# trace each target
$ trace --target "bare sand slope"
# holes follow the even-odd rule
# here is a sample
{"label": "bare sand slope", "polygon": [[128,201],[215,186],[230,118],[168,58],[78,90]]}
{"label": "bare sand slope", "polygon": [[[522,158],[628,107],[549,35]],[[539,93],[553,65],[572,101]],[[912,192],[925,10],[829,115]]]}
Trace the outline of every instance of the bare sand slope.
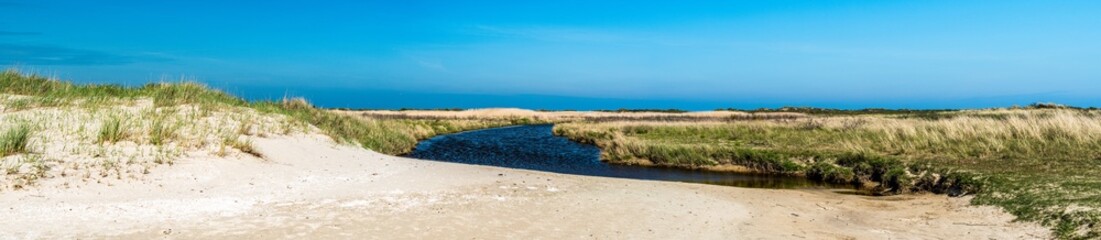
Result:
{"label": "bare sand slope", "polygon": [[68,188],[44,186],[37,189],[0,193],[0,238],[172,238],[185,239],[204,238],[253,239],[289,238],[422,239],[620,239],[985,239],[1031,239],[1048,237],[1046,229],[1032,224],[1011,223],[1012,216],[992,207],[968,207],[965,200],[932,195],[877,198],[843,195],[820,191],[764,190],[692,184],[586,177],[426,161],[392,157],[349,146],[336,145],[320,135],[259,139],[255,143],[267,159],[223,159],[195,155],[181,160],[174,166],[157,168],[144,179],[96,183]]}

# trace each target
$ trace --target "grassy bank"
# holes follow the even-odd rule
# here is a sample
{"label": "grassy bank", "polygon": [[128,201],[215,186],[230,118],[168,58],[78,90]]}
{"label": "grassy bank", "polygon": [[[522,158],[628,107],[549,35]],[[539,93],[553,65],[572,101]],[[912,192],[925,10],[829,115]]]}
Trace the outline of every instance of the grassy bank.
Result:
{"label": "grassy bank", "polygon": [[800,175],[825,181],[861,184],[885,193],[895,193],[927,191],[954,194],[974,194],[974,203],[1001,206],[1023,220],[1038,221],[1050,226],[1063,238],[1101,238],[1101,176],[1095,173],[1101,165],[1101,112],[1081,109],[1037,109],[925,112],[913,114],[864,114],[844,116],[823,116],[792,120],[761,120],[694,123],[648,122],[584,123],[559,124],[555,134],[598,145],[607,161],[625,163],[649,161],[655,164],[688,167],[728,164],[742,165],[764,172]]}
{"label": "grassy bank", "polygon": [[260,156],[251,145],[251,139],[259,136],[285,134],[310,130],[308,126],[285,116],[263,113],[247,107],[245,102],[194,83],[168,84],[153,84],[132,88],[109,85],[78,85],[10,71],[0,72],[0,167],[5,171],[0,177],[0,189],[19,189],[35,186],[45,179],[59,180],[64,187],[85,182],[102,182],[110,180],[139,179],[157,166],[173,164],[175,159],[185,154],[227,157]]}
{"label": "grassy bank", "polygon": [[172,165],[178,157],[207,155],[219,157],[251,156],[264,157],[252,145],[252,138],[299,133],[323,133],[340,142],[359,145],[382,153],[397,155],[409,152],[419,140],[441,134],[524,123],[529,120],[508,118],[475,120],[465,119],[376,119],[316,108],[303,99],[288,99],[277,101],[247,101],[197,83],[154,83],[132,87],[115,85],[77,84],[8,70],[0,73],[0,167],[5,171],[0,176],[0,189],[20,189],[38,185],[44,179],[52,179],[63,187],[88,182],[108,182],[112,180],[138,179],[160,165]]}
{"label": "grassy bank", "polygon": [[137,101],[149,101],[156,107],[191,106],[204,113],[240,108],[254,110],[262,114],[274,114],[288,117],[292,121],[286,124],[301,127],[311,126],[339,141],[353,143],[385,154],[401,154],[410,151],[418,140],[441,134],[477,129],[525,123],[530,120],[509,118],[485,120],[457,119],[402,119],[361,117],[313,107],[305,99],[286,99],[279,101],[258,101],[250,102],[200,84],[191,82],[171,83],[153,83],[135,87],[127,87],[118,85],[76,84],[33,75],[26,75],[14,70],[7,70],[0,74],[0,92],[7,99],[2,106],[4,112],[13,112],[30,109],[64,107],[68,108],[91,109],[123,105]]}

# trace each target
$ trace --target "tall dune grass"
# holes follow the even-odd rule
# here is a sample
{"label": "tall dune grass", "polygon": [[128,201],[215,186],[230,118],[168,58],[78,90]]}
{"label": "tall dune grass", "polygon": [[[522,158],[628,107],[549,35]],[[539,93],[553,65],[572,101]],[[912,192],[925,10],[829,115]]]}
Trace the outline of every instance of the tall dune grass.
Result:
{"label": "tall dune grass", "polygon": [[22,124],[11,127],[0,133],[0,157],[2,157],[26,152],[30,137],[31,129],[27,124]]}
{"label": "tall dune grass", "polygon": [[817,180],[862,184],[886,192],[932,191],[953,194],[976,194],[975,203],[1001,206],[1025,220],[1039,221],[1053,227],[1061,238],[1101,238],[1101,174],[1096,173],[1101,167],[1101,111],[1063,108],[974,110],[913,114],[877,114],[814,116],[791,120],[770,120],[683,122],[627,121],[598,123],[578,122],[556,125],[555,133],[579,141],[595,144],[602,149],[603,159],[611,162],[630,163],[645,161],[663,165],[696,168],[702,166],[725,164],[743,165],[763,172],[803,175]]}
{"label": "tall dune grass", "polygon": [[695,144],[699,143],[760,149],[772,149],[790,152],[808,151],[831,152],[867,152],[913,159],[931,157],[962,161],[966,159],[999,157],[1096,158],[1101,146],[1101,112],[1093,111],[1051,109],[1047,110],[1009,110],[965,111],[933,120],[882,116],[820,117],[788,121],[746,121],[681,123],[668,122],[569,123],[560,125],[556,130],[559,134],[585,141],[603,140],[618,146],[647,142]]}
{"label": "tall dune grass", "polygon": [[121,118],[117,116],[114,116],[107,119],[101,124],[99,132],[97,136],[97,142],[102,143],[115,143],[122,140],[128,136],[129,132],[126,126]]}
{"label": "tall dune grass", "polygon": [[[196,106],[203,112],[239,107],[250,108],[265,113],[289,116],[303,126],[312,126],[336,140],[360,145],[366,148],[389,154],[402,154],[410,151],[418,140],[445,133],[508,125],[543,122],[531,119],[506,117],[479,119],[419,119],[368,117],[315,108],[304,99],[290,99],[250,102],[194,82],[166,83],[153,83],[135,87],[95,84],[76,84],[35,75],[23,74],[16,70],[0,71],[0,95],[15,96],[20,101],[6,101],[19,106],[4,106],[5,111],[42,107],[57,107],[64,106],[94,108],[100,106],[111,106],[142,99],[151,100],[155,106],[176,106],[185,105]],[[124,124],[107,121],[102,128],[101,142],[113,142],[125,137]],[[170,130],[158,125],[150,141],[161,142],[172,135]]]}

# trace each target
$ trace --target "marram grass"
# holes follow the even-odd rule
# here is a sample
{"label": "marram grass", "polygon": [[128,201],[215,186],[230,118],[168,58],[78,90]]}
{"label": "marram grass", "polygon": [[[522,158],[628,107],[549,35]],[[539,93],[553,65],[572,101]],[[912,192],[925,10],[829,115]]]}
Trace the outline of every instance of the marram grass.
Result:
{"label": "marram grass", "polygon": [[698,123],[658,122],[565,123],[556,126],[555,133],[579,141],[595,144],[602,149],[603,159],[612,162],[632,163],[642,159],[661,165],[692,167],[703,165],[731,164],[745,166],[763,172],[802,175],[815,180],[873,186],[884,193],[929,192],[974,195],[973,203],[1000,206],[1024,220],[1037,221],[1051,227],[1059,238],[1101,238],[1101,175],[1097,171],[1101,166],[1101,111],[1063,108],[1031,108],[952,111],[948,112],[913,114],[875,114],[818,116],[792,120],[757,120]]}
{"label": "marram grass", "polygon": [[[287,99],[276,101],[258,101],[250,102],[194,82],[166,83],[153,83],[135,87],[97,84],[76,84],[35,75],[24,74],[14,70],[0,71],[0,94],[19,96],[16,106],[4,106],[10,111],[38,107],[79,107],[92,108],[105,105],[113,105],[132,100],[145,99],[152,100],[155,106],[195,105],[204,111],[232,107],[245,107],[254,109],[262,113],[279,114],[289,116],[301,125],[311,125],[338,141],[353,143],[382,153],[398,155],[410,152],[419,140],[440,134],[523,123],[531,123],[531,119],[503,118],[488,120],[419,120],[367,118],[316,108],[303,99]],[[126,125],[124,119],[110,119],[103,124],[98,141],[110,143],[127,138]],[[154,125],[154,134],[149,139],[155,144],[161,144],[172,139],[174,127],[158,121]]]}
{"label": "marram grass", "polygon": [[0,157],[23,153],[27,152],[28,141],[30,141],[31,127],[26,124],[19,124],[0,132]]}

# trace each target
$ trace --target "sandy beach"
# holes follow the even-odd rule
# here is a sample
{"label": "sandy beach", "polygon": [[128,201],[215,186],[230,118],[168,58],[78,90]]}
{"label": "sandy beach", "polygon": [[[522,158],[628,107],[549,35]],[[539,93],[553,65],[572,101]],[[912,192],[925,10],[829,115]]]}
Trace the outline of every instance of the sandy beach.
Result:
{"label": "sandy beach", "polygon": [[158,1],[0,0],[0,240],[15,239],[928,239],[1101,239],[1101,81],[1101,69],[1093,64],[1101,55],[1101,1],[354,1]]}
{"label": "sandy beach", "polygon": [[910,195],[883,197],[844,195],[821,190],[775,190],[579,176],[418,160],[384,155],[353,146],[337,144],[321,134],[257,138],[254,144],[264,159],[245,155],[226,157],[190,153],[171,166],[161,165],[139,179],[105,179],[98,182],[65,186],[44,180],[38,188],[1,192],[0,239],[44,238],[179,239],[213,238],[238,239],[304,238],[313,239],[755,239],[1025,239],[1048,238],[1048,230],[1033,223],[1013,222],[1014,216],[993,207],[969,206],[967,198],[951,198],[941,195]]}

